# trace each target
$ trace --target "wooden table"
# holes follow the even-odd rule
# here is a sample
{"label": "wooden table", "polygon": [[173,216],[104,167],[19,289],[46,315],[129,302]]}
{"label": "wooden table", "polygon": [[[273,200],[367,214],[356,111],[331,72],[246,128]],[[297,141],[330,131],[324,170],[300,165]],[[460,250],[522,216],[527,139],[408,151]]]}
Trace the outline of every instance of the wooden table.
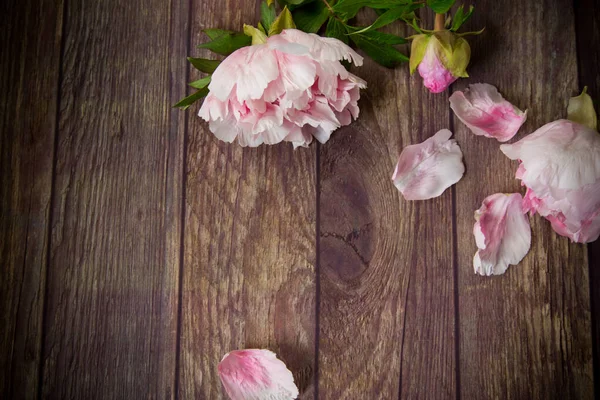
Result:
{"label": "wooden table", "polygon": [[[472,273],[474,211],[489,193],[522,191],[513,174],[517,166],[500,153],[496,141],[472,135],[450,112],[447,93],[431,95],[405,65],[391,71],[368,61],[356,72],[370,83],[362,97],[360,120],[336,132],[328,143],[294,151],[289,144],[244,149],[217,141],[191,108],[187,113],[170,107],[186,93],[186,83],[197,76],[186,64],[185,55],[208,56],[194,46],[205,40],[200,29],[211,27],[238,29],[257,20],[259,2],[231,0],[5,0],[2,7],[0,186],[0,399],[224,399],[215,367],[225,352],[240,348],[270,348],[288,363],[302,392],[301,399],[590,399],[599,394],[600,244],[578,245],[554,234],[547,221],[532,217],[533,246],[524,261],[501,277],[483,278]],[[472,38],[471,78],[455,83],[452,91],[480,81],[495,84],[509,100],[530,112],[519,138],[545,123],[565,116],[567,99],[587,84],[597,100],[600,96],[600,4],[599,0],[479,1],[467,29],[487,28],[484,34]],[[403,201],[390,179],[400,148],[424,140],[443,127],[452,129],[464,153],[467,171],[462,181],[437,199],[419,202]],[[390,28],[401,34],[410,32],[400,25]]]}

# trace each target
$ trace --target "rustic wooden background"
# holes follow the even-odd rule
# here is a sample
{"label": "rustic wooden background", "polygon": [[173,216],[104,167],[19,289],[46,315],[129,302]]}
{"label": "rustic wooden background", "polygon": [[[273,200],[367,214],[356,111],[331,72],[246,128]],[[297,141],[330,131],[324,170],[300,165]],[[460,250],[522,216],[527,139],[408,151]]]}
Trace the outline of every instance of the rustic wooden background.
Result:
{"label": "rustic wooden background", "polygon": [[[4,0],[1,7],[0,126],[0,399],[223,399],[216,364],[228,350],[247,347],[272,348],[289,364],[305,399],[591,399],[600,389],[600,242],[585,247],[553,234],[546,220],[532,218],[533,246],[525,260],[502,277],[484,278],[473,274],[473,212],[488,193],[521,190],[513,176],[516,166],[501,154],[496,141],[472,135],[449,111],[448,94],[430,95],[405,66],[390,71],[369,61],[355,72],[369,81],[358,122],[335,133],[327,144],[293,151],[290,144],[247,149],[218,142],[194,112],[171,109],[196,74],[186,64],[185,55],[208,56],[193,46],[205,40],[200,30],[207,27],[237,28],[258,18],[258,2],[235,0]],[[518,137],[564,115],[567,100],[586,84],[600,98],[600,0],[479,1],[467,29],[487,28],[485,34],[470,39],[473,56],[469,79],[454,84],[454,91],[478,80],[491,83],[518,106],[529,109],[529,117]],[[424,140],[443,127],[452,129],[465,155],[467,173],[457,185],[435,200],[406,203],[389,180],[401,147]]]}

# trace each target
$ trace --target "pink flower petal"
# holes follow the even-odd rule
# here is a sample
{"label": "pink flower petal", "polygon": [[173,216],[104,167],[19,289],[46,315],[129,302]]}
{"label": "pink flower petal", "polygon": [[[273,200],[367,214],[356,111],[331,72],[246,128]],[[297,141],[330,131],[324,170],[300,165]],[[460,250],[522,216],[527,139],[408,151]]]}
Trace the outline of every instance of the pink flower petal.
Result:
{"label": "pink flower petal", "polygon": [[503,274],[507,270],[509,265],[516,265],[523,259],[530,249],[531,239],[531,231],[529,221],[523,208],[523,198],[519,193],[507,194],[499,193],[487,197],[483,202],[481,208],[474,213],[476,221],[473,232],[479,249],[475,254],[473,262],[475,273],[486,276]]}
{"label": "pink flower petal", "polygon": [[362,65],[363,57],[341,41],[333,38],[325,37],[310,33],[306,33],[296,29],[287,29],[281,32],[277,39],[273,39],[269,38],[268,43],[270,44],[277,40],[284,39],[290,43],[295,45],[296,49],[292,50],[288,47],[282,46],[278,43],[277,49],[282,51],[297,52],[298,45],[303,46],[308,49],[313,57],[318,60],[324,60],[333,61],[346,60],[353,63],[358,66]]}
{"label": "pink flower petal", "polygon": [[462,152],[454,139],[450,139],[452,134],[447,128],[438,132],[432,137],[419,144],[406,146],[402,152],[392,178],[395,185],[402,194],[406,200],[423,200],[433,198],[442,194],[446,189],[460,180],[465,170],[462,161]]}
{"label": "pink flower petal", "polygon": [[458,91],[452,94],[449,99],[451,107],[455,114],[474,134],[496,139],[501,142],[509,141],[517,132],[526,119],[527,112],[523,112],[504,99],[493,85],[481,84],[473,84],[464,92]]}
{"label": "pink flower petal", "polygon": [[423,84],[433,93],[440,93],[447,89],[452,83],[458,79],[458,77],[453,76],[451,72],[446,69],[439,59],[433,47],[429,45],[421,62],[418,67],[418,71],[423,80]]}
{"label": "pink flower petal", "polygon": [[285,364],[276,357],[275,353],[268,350],[254,349],[232,351],[224,356],[218,367],[219,376],[224,387],[231,400],[258,400],[262,399],[281,400],[294,400],[299,393],[293,379],[292,373],[286,368]]}

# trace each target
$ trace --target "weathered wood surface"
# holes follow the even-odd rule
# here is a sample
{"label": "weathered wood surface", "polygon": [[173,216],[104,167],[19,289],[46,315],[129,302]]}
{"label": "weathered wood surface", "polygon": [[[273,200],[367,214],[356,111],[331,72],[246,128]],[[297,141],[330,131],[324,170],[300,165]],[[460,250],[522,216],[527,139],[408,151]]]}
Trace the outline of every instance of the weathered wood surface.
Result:
{"label": "weathered wood surface", "polygon": [[[517,166],[501,154],[496,141],[472,135],[450,112],[446,94],[429,95],[418,76],[410,77],[405,66],[389,71],[369,61],[355,72],[369,81],[369,89],[362,94],[360,120],[335,133],[328,144],[294,151],[288,145],[243,149],[217,141],[195,114],[197,106],[184,113],[169,107],[185,94],[185,82],[197,77],[185,64],[185,55],[207,56],[193,46],[205,40],[200,29],[211,27],[237,29],[259,17],[255,2],[202,0],[72,2],[32,0],[6,3],[3,14],[1,75],[0,200],[0,352],[0,398],[225,398],[215,368],[224,353],[242,347],[270,348],[286,361],[302,390],[301,399],[484,398],[593,398],[593,351],[598,361],[600,322],[600,251],[597,242],[586,249],[554,234],[545,220],[532,217],[533,245],[528,257],[502,277],[484,278],[473,275],[473,212],[488,194],[522,190],[513,176]],[[487,27],[484,35],[470,39],[474,55],[469,78],[454,85],[456,91],[477,80],[495,84],[508,99],[531,111],[519,137],[564,114],[568,98],[586,84],[597,98],[600,93],[598,0],[497,3],[479,0],[470,28]],[[454,131],[465,156],[467,171],[462,181],[435,200],[406,203],[390,180],[400,150],[447,127]]]}
{"label": "weathered wood surface", "polygon": [[170,108],[182,93],[179,83],[185,78],[184,70],[171,60],[185,57],[187,11],[181,2],[111,0],[100,2],[68,2],[65,18],[58,140],[53,196],[51,244],[47,288],[42,386],[42,398],[174,398],[175,388],[177,318],[179,286],[184,131],[181,117]]}
{"label": "weathered wood surface", "polygon": [[[544,399],[591,399],[593,395],[591,331],[588,270],[585,245],[570,244],[568,239],[555,234],[547,221],[537,216],[531,218],[532,244],[530,252],[518,266],[513,266],[501,277],[483,278],[473,274],[472,259],[476,249],[472,232],[474,220],[473,214],[487,195],[500,192],[522,192],[520,182],[513,178],[518,165],[500,153],[499,143],[494,140],[473,135],[458,119],[453,118],[456,136],[464,153],[467,171],[464,177],[456,186],[456,215],[458,239],[458,276],[460,380],[461,398]],[[522,109],[528,109],[528,118],[515,140],[524,136],[546,123],[566,116],[567,100],[578,92],[573,5],[570,1],[521,2],[515,9],[500,2],[488,0],[477,2],[478,11],[469,24],[472,30],[486,26],[485,34],[471,39],[473,58],[469,80],[460,81],[453,89],[464,89],[469,82],[486,82],[496,85],[504,96]],[[500,38],[491,46],[490,37]]]}
{"label": "weathered wood surface", "polygon": [[0,62],[0,201],[0,398],[7,399],[36,398],[39,386],[39,371],[46,270],[54,140],[56,128],[57,96],[62,18],[62,1],[14,1],[2,3],[0,46],[2,55]]}
{"label": "weathered wood surface", "polygon": [[[292,370],[304,398],[312,398],[315,365],[316,293],[315,267],[316,263],[316,146],[294,151],[290,144],[244,148],[218,141],[194,113],[189,112],[189,120],[185,206],[185,225],[179,398],[217,399],[225,396],[218,377],[216,366],[226,352],[243,348],[268,348],[277,353]],[[192,43],[199,44],[207,39],[200,30],[214,26],[239,30],[245,21],[259,20],[258,8],[241,1],[227,3],[212,1],[192,1]],[[191,56],[210,55],[193,49]]]}

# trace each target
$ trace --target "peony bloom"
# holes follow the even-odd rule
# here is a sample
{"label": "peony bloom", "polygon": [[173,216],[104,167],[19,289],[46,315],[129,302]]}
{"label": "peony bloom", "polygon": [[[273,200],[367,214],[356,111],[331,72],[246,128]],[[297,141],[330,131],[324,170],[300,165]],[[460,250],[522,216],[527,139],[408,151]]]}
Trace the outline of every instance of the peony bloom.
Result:
{"label": "peony bloom", "polygon": [[449,99],[451,107],[455,114],[474,134],[496,139],[500,142],[505,142],[511,139],[517,132],[526,119],[527,112],[523,112],[504,99],[495,87],[488,84],[481,83],[469,85],[468,89],[464,92],[458,91],[452,94]]}
{"label": "peony bloom", "polygon": [[470,47],[467,41],[463,38],[448,30],[442,30],[429,34],[424,34],[416,35],[412,42],[410,60],[410,68],[411,74],[418,69],[420,75],[423,79],[423,84],[433,93],[439,93],[445,90],[455,81],[460,77],[468,77],[466,69],[470,60]]}
{"label": "peony bloom", "polygon": [[516,265],[523,259],[530,249],[531,239],[531,231],[529,221],[523,208],[523,198],[519,193],[507,194],[499,193],[487,197],[483,202],[481,208],[474,213],[476,221],[473,231],[478,248],[473,261],[475,273],[486,276],[503,274],[511,264]]}
{"label": "peony bloom", "polygon": [[543,126],[533,133],[513,144],[501,146],[502,152],[511,159],[520,161],[516,176],[527,188],[524,204],[527,210],[538,213],[550,221],[554,230],[559,234],[567,237],[576,242],[586,243],[596,240],[600,234],[600,135],[594,129],[578,123],[567,120],[557,120]]}
{"label": "peony bloom", "polygon": [[406,200],[424,200],[439,196],[449,187],[459,181],[463,175],[465,170],[462,160],[462,152],[454,139],[450,139],[452,134],[448,129],[443,129],[422,143],[405,147],[400,156],[392,178],[395,185],[402,194]]}
{"label": "peony bloom", "polygon": [[361,88],[366,87],[366,82],[345,70],[340,60],[352,61],[357,65],[362,65],[362,57],[338,39],[321,37],[293,29],[287,29],[280,34],[269,37],[265,43],[242,48],[234,52],[222,62],[213,74],[209,87],[210,91],[199,112],[199,116],[208,122],[210,130],[220,139],[227,142],[237,140],[240,145],[254,147],[263,143],[274,144],[283,141],[292,142],[294,146],[308,146],[313,137],[325,144],[333,131],[357,118],[359,113],[358,102]]}
{"label": "peony bloom", "polygon": [[294,400],[299,393],[293,379],[292,373],[286,368],[285,364],[276,357],[275,353],[268,350],[254,349],[238,350],[227,353],[218,366],[218,372],[223,385],[231,400],[258,400],[262,399],[283,400]]}

